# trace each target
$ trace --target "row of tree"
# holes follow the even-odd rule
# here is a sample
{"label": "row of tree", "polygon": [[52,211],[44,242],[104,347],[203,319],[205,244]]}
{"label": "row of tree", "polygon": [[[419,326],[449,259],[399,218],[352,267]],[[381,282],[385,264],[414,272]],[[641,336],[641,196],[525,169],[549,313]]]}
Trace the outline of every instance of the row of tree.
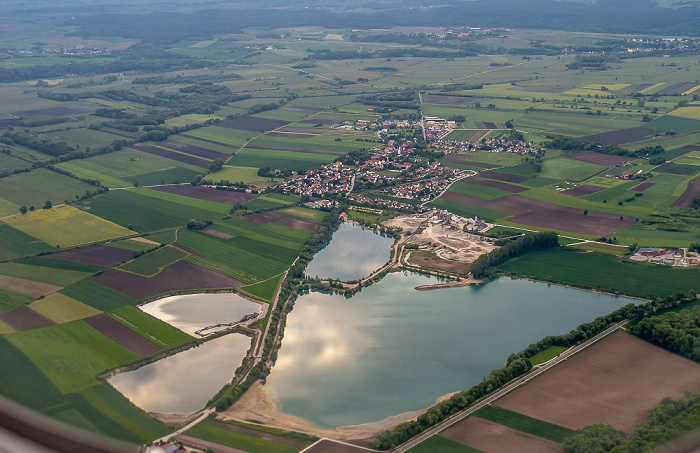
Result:
{"label": "row of tree", "polygon": [[555,232],[539,232],[541,233],[527,234],[516,239],[508,242],[504,245],[486,254],[481,255],[470,267],[470,271],[475,278],[483,278],[491,276],[495,271],[493,268],[509,259],[535,249],[559,247],[558,236]]}
{"label": "row of tree", "polygon": [[670,312],[660,315],[646,318],[630,328],[631,332],[639,337],[670,351],[693,360],[700,362],[700,305],[677,312]]}
{"label": "row of tree", "polygon": [[639,453],[651,451],[696,429],[700,424],[700,393],[695,393],[678,400],[666,398],[653,408],[645,421],[637,425],[628,438],[624,432],[617,430],[609,425],[598,424],[585,427],[579,430],[572,436],[564,440],[562,445],[566,453]]}
{"label": "row of tree", "polygon": [[561,149],[560,150],[577,152],[592,151],[605,154],[610,154],[634,157],[643,157],[662,153],[666,150],[660,145],[644,147],[637,150],[630,150],[618,145],[610,144],[604,144],[593,142],[580,140],[568,137],[556,137],[544,145],[548,148]]}

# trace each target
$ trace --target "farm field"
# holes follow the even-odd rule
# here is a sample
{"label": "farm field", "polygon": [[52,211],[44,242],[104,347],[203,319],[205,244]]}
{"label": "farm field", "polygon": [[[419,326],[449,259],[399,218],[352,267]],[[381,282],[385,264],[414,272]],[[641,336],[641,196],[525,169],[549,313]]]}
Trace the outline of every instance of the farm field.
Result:
{"label": "farm field", "polygon": [[132,273],[146,277],[151,277],[157,274],[166,267],[188,256],[187,253],[175,247],[169,246],[165,246],[148,253],[136,259],[119,266],[120,270]]}
{"label": "farm field", "polygon": [[[586,254],[560,248],[534,251],[512,259],[498,267],[499,271],[509,274],[523,276],[540,280],[561,282],[574,286],[612,292],[618,292],[634,296],[648,298],[662,297],[695,287],[700,276],[700,269],[675,269],[663,266],[633,263],[628,261],[622,261],[615,256],[598,254]],[[600,273],[599,269],[607,269],[605,274]]]}
{"label": "farm field", "polygon": [[[497,406],[521,413],[541,420],[559,424],[570,429],[579,429],[588,425],[598,423],[609,424],[628,433],[639,423],[645,419],[647,411],[665,397],[679,398],[687,391],[695,392],[699,390],[700,365],[680,357],[623,332],[617,332],[550,370],[523,387],[498,400]],[[565,387],[554,383],[568,382]],[[655,367],[647,367],[647,363],[654,363]]]}
{"label": "farm field", "polygon": [[133,235],[133,232],[116,224],[70,206],[61,206],[50,209],[45,209],[24,214],[4,218],[3,222],[27,234],[43,241],[55,247],[66,247],[84,244]]}
{"label": "farm field", "polygon": [[44,206],[45,202],[49,199],[54,204],[58,204],[84,194],[86,190],[95,191],[98,187],[86,183],[44,168],[40,168],[30,172],[17,174],[0,179],[0,192],[3,198],[17,205],[34,206],[38,209]]}
{"label": "farm field", "polygon": [[529,453],[546,452],[560,452],[561,448],[559,444],[508,428],[508,427],[475,417],[471,417],[461,423],[446,430],[442,435],[447,438],[474,448],[478,451],[520,451]]}

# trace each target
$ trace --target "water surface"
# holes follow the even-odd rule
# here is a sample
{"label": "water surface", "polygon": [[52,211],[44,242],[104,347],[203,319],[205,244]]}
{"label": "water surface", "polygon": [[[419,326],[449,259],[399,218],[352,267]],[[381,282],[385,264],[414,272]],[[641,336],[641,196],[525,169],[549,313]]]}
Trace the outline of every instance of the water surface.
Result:
{"label": "water surface", "polygon": [[346,281],[357,280],[367,276],[388,262],[393,239],[353,223],[343,223],[334,234],[329,244],[316,254],[307,267],[306,274],[311,277],[330,278]]}
{"label": "water surface", "polygon": [[329,427],[376,422],[400,413],[422,409],[434,404],[437,398],[450,392],[467,389],[479,382],[493,370],[502,367],[507,357],[548,335],[561,334],[634,300],[543,283],[507,278],[499,278],[483,286],[421,291],[414,290],[414,286],[438,283],[435,278],[417,274],[393,273],[349,299],[338,295],[312,293],[300,296],[286,322],[285,334],[278,358],[265,387],[280,411],[302,417],[321,427]]}
{"label": "water surface", "polygon": [[151,412],[190,414],[202,408],[211,397],[233,378],[235,370],[240,366],[251,344],[251,338],[240,334],[229,334],[206,342],[198,346],[165,358],[134,370],[118,374],[107,381],[144,411]]}
{"label": "water surface", "polygon": [[201,328],[218,324],[237,322],[246,315],[254,313],[260,313],[261,309],[260,305],[233,293],[205,293],[201,294],[180,295],[163,298],[138,307],[143,311],[161,320],[170,324],[191,335],[198,336],[194,333]]}

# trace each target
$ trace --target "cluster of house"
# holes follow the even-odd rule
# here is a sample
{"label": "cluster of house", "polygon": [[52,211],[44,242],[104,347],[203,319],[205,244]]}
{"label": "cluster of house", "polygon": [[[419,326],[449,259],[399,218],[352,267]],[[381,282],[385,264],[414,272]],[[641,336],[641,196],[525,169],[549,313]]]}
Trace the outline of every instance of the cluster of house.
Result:
{"label": "cluster of house", "polygon": [[393,196],[412,200],[429,201],[439,196],[462,174],[462,170],[447,168],[436,162],[418,167],[411,171],[406,173],[405,177],[415,180],[412,182],[388,187],[385,191]]}
{"label": "cluster of house", "polygon": [[474,151],[483,150],[491,152],[499,152],[515,153],[525,155],[545,155],[545,148],[535,146],[533,142],[520,140],[510,136],[505,137],[489,138],[479,140],[474,137],[468,140],[463,141],[451,140],[443,140],[435,146],[445,150]]}
{"label": "cluster of house", "polygon": [[109,55],[111,53],[109,49],[105,48],[100,48],[86,47],[83,45],[74,45],[76,46],[63,47],[59,47],[44,49],[38,46],[33,47],[32,49],[15,51],[9,50],[6,52],[10,54],[16,53],[25,55],[30,54],[76,55],[86,56],[84,55],[99,56]]}
{"label": "cluster of house", "polygon": [[627,51],[632,53],[635,52],[649,52],[661,50],[685,50],[694,49],[700,47],[700,39],[676,38],[630,38],[626,40],[628,46]]}
{"label": "cluster of house", "polygon": [[353,203],[362,205],[363,204],[369,204],[383,207],[395,210],[424,212],[425,208],[419,205],[414,205],[396,200],[386,199],[361,195],[352,195],[348,197]]}
{"label": "cluster of house", "polygon": [[640,170],[634,173],[622,173],[615,176],[618,179],[629,180],[633,180],[638,179],[643,177],[645,173],[644,170]]}
{"label": "cluster of house", "polygon": [[424,128],[427,142],[432,143],[439,142],[453,130],[457,127],[456,121],[448,120],[443,118],[426,116],[424,120]]}
{"label": "cluster of house", "polygon": [[290,193],[303,196],[316,197],[323,196],[329,194],[344,194],[350,192],[354,181],[354,177],[357,170],[348,166],[344,166],[341,162],[334,162],[330,164],[324,165],[317,169],[309,170],[303,175],[291,178],[286,180],[277,186],[281,190],[286,193]]}

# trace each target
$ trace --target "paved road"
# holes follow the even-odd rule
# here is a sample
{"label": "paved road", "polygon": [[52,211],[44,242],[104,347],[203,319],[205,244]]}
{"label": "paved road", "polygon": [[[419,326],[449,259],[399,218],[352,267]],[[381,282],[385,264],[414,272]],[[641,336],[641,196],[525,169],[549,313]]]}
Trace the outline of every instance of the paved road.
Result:
{"label": "paved road", "polygon": [[494,402],[498,399],[565,360],[627,324],[630,320],[625,320],[615,324],[609,328],[584,342],[567,350],[557,357],[534,369],[528,374],[515,381],[493,394],[485,398],[462,412],[443,422],[395,449],[394,453],[401,453],[405,452],[436,434],[464,419],[483,407]]}

